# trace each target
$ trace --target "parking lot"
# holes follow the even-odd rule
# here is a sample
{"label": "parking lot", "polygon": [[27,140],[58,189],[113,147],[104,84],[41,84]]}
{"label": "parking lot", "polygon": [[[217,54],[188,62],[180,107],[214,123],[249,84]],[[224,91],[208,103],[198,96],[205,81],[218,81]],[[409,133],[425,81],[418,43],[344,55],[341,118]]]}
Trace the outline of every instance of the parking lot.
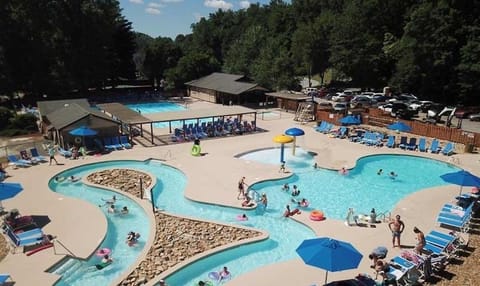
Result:
{"label": "parking lot", "polygon": [[[459,123],[460,120],[461,120],[461,129],[469,132],[473,132],[480,133],[480,122],[478,122],[470,121],[469,119],[459,119],[454,117],[451,123],[451,127],[457,127]],[[418,115],[413,118],[413,120],[417,120],[422,121],[425,119],[427,113],[419,112]],[[333,107],[337,102],[332,101],[319,98],[315,98],[316,103],[323,103],[328,102],[332,104]],[[444,120],[441,122],[436,124],[439,125],[443,125],[445,124],[446,116],[443,116],[442,120]]]}

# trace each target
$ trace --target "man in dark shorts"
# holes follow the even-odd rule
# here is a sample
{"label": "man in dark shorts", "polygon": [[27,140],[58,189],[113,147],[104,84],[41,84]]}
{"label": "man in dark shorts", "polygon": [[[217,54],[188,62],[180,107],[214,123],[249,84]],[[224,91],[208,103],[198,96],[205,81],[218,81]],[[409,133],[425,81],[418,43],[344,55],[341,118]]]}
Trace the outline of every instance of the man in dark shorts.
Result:
{"label": "man in dark shorts", "polygon": [[246,185],[245,181],[245,177],[243,177],[239,180],[238,185],[238,192],[237,199],[244,199],[245,197],[245,185]]}
{"label": "man in dark shorts", "polygon": [[[400,215],[396,215],[396,218],[390,222],[388,226],[392,233],[392,241],[393,247],[397,247],[395,246],[401,247],[400,238],[405,226],[403,222],[400,218]],[[397,245],[396,246],[395,241],[397,241]]]}

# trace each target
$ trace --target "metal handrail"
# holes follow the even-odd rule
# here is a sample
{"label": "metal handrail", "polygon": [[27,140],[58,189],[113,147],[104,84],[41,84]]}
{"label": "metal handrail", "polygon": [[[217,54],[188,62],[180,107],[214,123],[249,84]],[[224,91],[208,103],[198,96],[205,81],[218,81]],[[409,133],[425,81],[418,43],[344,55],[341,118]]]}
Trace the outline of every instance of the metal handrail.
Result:
{"label": "metal handrail", "polygon": [[[388,215],[388,220],[389,222],[391,219],[391,212],[389,211],[385,211],[385,212],[378,214],[377,217],[378,219],[382,219],[383,223],[384,222],[388,221],[386,219],[387,219],[387,213]],[[383,216],[383,220],[382,218]]]}

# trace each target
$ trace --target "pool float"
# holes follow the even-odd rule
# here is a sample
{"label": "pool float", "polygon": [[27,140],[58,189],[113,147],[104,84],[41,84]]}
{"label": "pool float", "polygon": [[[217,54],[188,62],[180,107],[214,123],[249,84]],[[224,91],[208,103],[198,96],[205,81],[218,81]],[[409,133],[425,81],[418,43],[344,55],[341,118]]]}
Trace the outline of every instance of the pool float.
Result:
{"label": "pool float", "polygon": [[103,248],[99,249],[96,253],[97,258],[98,257],[102,257],[106,255],[110,255],[111,253],[111,249],[107,248]]}
{"label": "pool float", "polygon": [[103,262],[95,265],[95,266],[97,270],[101,270],[103,269],[112,263],[112,261],[108,261],[110,262]]}
{"label": "pool float", "polygon": [[318,210],[313,210],[310,214],[310,219],[314,221],[321,221],[325,219],[324,214],[322,211]]}
{"label": "pool float", "polygon": [[201,152],[201,147],[198,145],[193,145],[191,152],[191,155],[196,156],[200,156]]}
{"label": "pool float", "polygon": [[208,273],[208,278],[209,278],[215,281],[219,281],[221,278],[219,273],[217,272],[211,271],[213,272]]}
{"label": "pool float", "polygon": [[247,221],[248,219],[249,218],[245,216],[245,218],[243,215],[239,214],[240,215],[237,215],[236,219],[239,221]]}
{"label": "pool float", "polygon": [[[202,282],[206,283],[203,285],[208,286],[214,286],[214,283],[212,281],[208,280]],[[197,286],[199,285],[198,282],[194,282],[193,285],[193,286]]]}
{"label": "pool float", "polygon": [[304,201],[302,201],[297,204],[301,207],[308,207],[309,206],[309,202],[306,200]]}

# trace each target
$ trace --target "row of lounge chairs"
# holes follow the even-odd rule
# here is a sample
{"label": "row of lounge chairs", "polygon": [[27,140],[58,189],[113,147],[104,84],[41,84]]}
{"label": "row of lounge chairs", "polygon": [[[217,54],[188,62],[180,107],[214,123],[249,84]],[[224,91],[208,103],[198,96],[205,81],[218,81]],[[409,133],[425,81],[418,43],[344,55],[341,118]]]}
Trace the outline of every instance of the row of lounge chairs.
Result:
{"label": "row of lounge chairs", "polygon": [[[455,147],[454,143],[448,142],[442,149],[438,139],[433,139],[430,146],[431,147],[427,147],[426,138],[420,138],[417,146],[417,138],[412,137],[408,140],[407,136],[402,136],[398,145],[399,148],[407,150],[411,150],[413,151],[417,150],[421,152],[440,153],[448,156],[453,154]],[[396,148],[395,140],[395,136],[389,134],[388,140],[386,146],[390,148]]]}
{"label": "row of lounge chairs", "polygon": [[20,156],[18,157],[15,155],[8,155],[9,164],[14,166],[17,167],[29,167],[36,164],[43,162],[47,162],[47,158],[39,154],[37,149],[35,148],[31,148],[30,151],[31,157],[27,152],[27,150],[24,150],[20,151]]}
{"label": "row of lounge chairs", "polygon": [[226,121],[218,120],[213,123],[209,122],[210,123],[203,122],[200,124],[192,124],[184,125],[182,129],[178,128],[175,129],[171,137],[172,141],[176,142],[191,141],[198,139],[202,139],[208,137],[217,137],[231,135],[240,135],[246,133],[252,132],[256,130],[255,121],[250,122],[246,121],[241,122],[236,118],[232,121]]}
{"label": "row of lounge chairs", "polygon": [[104,144],[104,148],[110,151],[126,149],[130,149],[133,147],[132,146],[129,142],[127,135],[123,135],[119,137],[117,136],[111,137],[107,137],[103,138]]}

